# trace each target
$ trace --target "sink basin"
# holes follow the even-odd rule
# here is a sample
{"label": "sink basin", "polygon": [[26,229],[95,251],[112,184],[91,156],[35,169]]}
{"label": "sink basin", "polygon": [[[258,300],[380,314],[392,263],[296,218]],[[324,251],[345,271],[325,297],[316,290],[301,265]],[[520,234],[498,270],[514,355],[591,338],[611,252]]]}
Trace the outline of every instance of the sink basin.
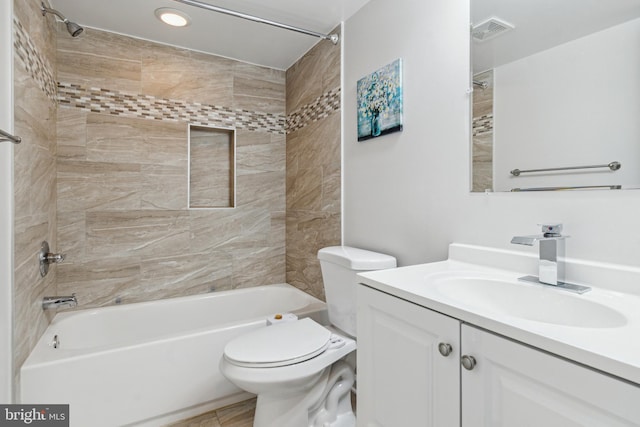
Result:
{"label": "sink basin", "polygon": [[564,326],[584,328],[614,328],[624,326],[628,321],[623,314],[607,306],[590,300],[584,295],[575,295],[549,286],[523,283],[513,279],[505,279],[462,274],[458,275],[449,273],[442,276],[429,279],[435,291],[449,300],[451,304],[477,308],[485,311],[533,321]]}

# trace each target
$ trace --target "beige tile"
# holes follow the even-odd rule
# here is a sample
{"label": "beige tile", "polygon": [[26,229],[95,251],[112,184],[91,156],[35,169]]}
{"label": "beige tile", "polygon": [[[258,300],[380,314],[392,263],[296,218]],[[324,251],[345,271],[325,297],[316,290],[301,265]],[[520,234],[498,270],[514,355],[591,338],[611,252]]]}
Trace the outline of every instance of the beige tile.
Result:
{"label": "beige tile", "polygon": [[174,253],[181,254],[189,251],[189,226],[188,215],[186,211],[138,210],[134,211],[104,211],[88,212],[86,217],[87,227],[87,257],[94,259],[104,257],[118,257],[141,256],[149,257],[158,254]]}
{"label": "beige tile", "polygon": [[176,422],[165,427],[252,427],[255,410],[256,399],[252,399],[247,401],[242,402],[202,414],[191,418]]}
{"label": "beige tile", "polygon": [[321,206],[320,208],[322,211],[340,214],[341,210],[341,190],[342,186],[341,171],[330,167],[323,169],[322,193]]}
{"label": "beige tile", "polygon": [[473,176],[472,191],[477,192],[483,192],[486,190],[493,190],[492,173],[492,162],[473,161]]}
{"label": "beige tile", "polygon": [[[327,59],[322,75],[323,93],[341,86],[341,53],[340,44],[336,45],[324,42],[320,44],[319,48],[323,49],[326,53],[324,55]],[[341,31],[341,27],[337,26],[332,32],[342,36]]]}
{"label": "beige tile", "polygon": [[[19,67],[15,67],[14,84],[15,93],[14,98],[19,101],[15,103],[15,126],[14,133],[22,137],[24,141],[37,146],[42,149],[54,152],[55,148],[56,106],[54,102],[48,98],[33,79],[23,70]],[[15,148],[22,148],[21,144]]]}
{"label": "beige tile", "polygon": [[140,209],[141,203],[140,191],[142,184],[140,165],[121,163],[60,161],[58,165],[57,185],[58,213],[79,210],[89,211],[111,209]]}
{"label": "beige tile", "polygon": [[86,258],[86,215],[85,211],[77,210],[79,211],[68,211],[57,215],[57,239],[60,243],[58,250],[67,255],[66,262],[80,262]]}
{"label": "beige tile", "polygon": [[320,211],[322,207],[322,167],[299,167],[297,173],[287,191],[286,201],[288,210]]}
{"label": "beige tile", "polygon": [[[206,293],[215,290],[230,289],[232,269],[231,260],[219,251],[210,253],[192,254],[181,255],[174,253],[158,254],[165,256],[148,257],[143,259],[141,263],[141,279],[137,285],[139,289],[135,293],[137,299],[141,301]],[[217,262],[210,262],[213,258]]]}
{"label": "beige tile", "polygon": [[[50,230],[53,231],[53,225],[49,216],[45,213],[40,215],[30,216],[16,216],[14,219],[15,228],[14,245],[14,267],[19,268],[25,265],[31,266],[34,271],[38,271],[39,266],[38,255],[42,241],[48,240],[50,244],[56,243],[50,237]],[[16,276],[16,280],[20,279]]]}
{"label": "beige tile", "polygon": [[237,202],[239,207],[263,207],[273,211],[281,211],[285,209],[285,181],[286,177],[284,171],[275,171],[271,172],[262,172],[246,174],[238,174],[237,179]]}
{"label": "beige tile", "polygon": [[142,68],[140,46],[138,40],[86,27],[82,37],[74,38],[69,37],[65,29],[59,27],[57,54],[58,81],[83,85],[87,87],[107,88],[114,90],[136,94],[140,94],[142,89],[141,82]]}
{"label": "beige tile", "polygon": [[276,83],[266,80],[236,76],[233,85],[233,107],[239,109],[269,113],[274,114],[285,114],[285,87],[284,83]]}
{"label": "beige tile", "polygon": [[324,41],[318,43],[299,60],[287,70],[286,99],[287,115],[308,104],[326,92],[340,86],[340,46]]}
{"label": "beige tile", "polygon": [[260,248],[254,248],[234,251],[233,270],[233,288],[242,288],[280,283],[284,283],[286,278],[285,263],[284,257],[285,253],[283,244],[280,248],[271,246],[267,246]]}
{"label": "beige tile", "polygon": [[81,37],[74,38],[69,36],[64,25],[62,25],[58,28],[57,49],[64,51],[77,52],[83,54],[110,58],[116,61],[122,60],[127,61],[140,61],[142,52],[148,48],[148,42],[119,34],[88,27],[86,27]]}
{"label": "beige tile", "polygon": [[221,250],[226,246],[233,245],[235,241],[240,238],[240,232],[248,221],[247,217],[251,215],[251,211],[246,209],[225,209],[221,210],[193,210],[189,211],[190,231],[190,247],[192,252],[200,253],[215,250],[213,249]]}
{"label": "beige tile", "polygon": [[247,175],[264,172],[285,172],[286,143],[285,135],[274,135],[263,132],[259,132],[239,131],[237,135],[237,173],[240,175]]}
{"label": "beige tile", "polygon": [[[13,0],[14,6],[14,15],[22,25],[44,61],[55,75],[55,66],[56,46],[55,42],[56,36],[56,19],[51,15],[47,15],[47,19],[43,18],[40,7],[42,1],[36,0]],[[44,4],[50,4],[47,0]]]}
{"label": "beige tile", "polygon": [[58,81],[67,83],[76,84],[86,87],[109,88],[118,88],[119,91],[136,94],[141,93],[141,86],[140,82],[141,70],[140,61],[118,59],[87,53],[58,49]]}
{"label": "beige tile", "polygon": [[75,108],[63,107],[59,107],[57,114],[57,158],[68,160],[86,160],[87,150],[86,151],[87,135],[87,112]]}
{"label": "beige tile", "polygon": [[188,199],[186,190],[187,182],[187,165],[185,160],[182,165],[141,165],[140,169],[141,181],[140,193],[141,209],[148,210],[158,209],[165,210],[181,210],[187,207]]}
{"label": "beige tile", "polygon": [[311,123],[304,128],[298,131],[302,136],[296,140],[299,143],[296,154],[300,158],[300,162],[304,165],[316,165],[320,164],[324,166],[332,165],[338,169],[341,161],[340,155],[341,151],[340,130],[340,126],[341,120],[339,112],[335,112],[326,118]]}
{"label": "beige tile", "polygon": [[88,115],[86,132],[87,144],[87,160],[101,162],[153,164],[174,165],[186,164],[187,152],[187,128],[186,124],[119,117],[93,113]]}
{"label": "beige tile", "polygon": [[[56,269],[52,268],[46,278],[40,277],[38,255],[42,241],[46,240],[56,249],[56,142],[56,105],[35,80],[39,76],[33,76],[27,72],[19,56],[14,55],[14,87],[15,133],[24,139],[22,143],[14,147],[13,177],[14,183],[14,290],[13,376],[16,389],[19,393],[19,369],[50,321],[52,313],[43,311],[41,305],[43,296],[56,294]],[[14,12],[35,48],[45,68],[55,75],[55,63],[51,63],[55,55],[55,19],[44,19],[39,10],[41,2],[33,0],[23,1],[14,1]]]}
{"label": "beige tile", "polygon": [[233,132],[207,130],[192,128],[190,133],[189,184],[189,207],[233,207],[235,203],[235,149]]}
{"label": "beige tile", "polygon": [[286,72],[284,71],[251,64],[244,62],[234,62],[234,75],[238,77],[266,81],[282,85],[283,90],[282,94],[283,98],[285,94],[284,90],[286,82]]}
{"label": "beige tile", "polygon": [[486,115],[493,114],[493,101],[485,101],[483,102],[474,102],[473,106],[473,110],[472,113],[474,118],[479,117],[485,116]]}
{"label": "beige tile", "polygon": [[317,250],[327,246],[339,245],[341,241],[340,222],[340,215],[322,212],[287,211],[286,241],[287,253],[286,258],[287,282],[319,298],[324,300],[324,293],[320,267],[317,257]]}
{"label": "beige tile", "polygon": [[143,93],[161,98],[174,99],[219,106],[231,106],[233,99],[233,61],[224,58],[199,54],[176,48],[156,45],[144,53],[142,57],[143,68],[142,79],[142,89]]}
{"label": "beige tile", "polygon": [[491,70],[474,76],[474,81],[484,82],[488,85],[485,89],[474,85],[473,98],[473,117],[476,117],[487,114],[493,111],[493,92],[494,86],[493,75],[493,71]]}
{"label": "beige tile", "polygon": [[207,413],[194,417],[167,425],[166,427],[220,427],[216,411],[212,411]]}
{"label": "beige tile", "polygon": [[[31,200],[31,211],[33,214],[40,213],[46,213],[53,207],[52,214],[55,214],[56,186],[56,180],[55,180],[57,165],[54,157],[50,151],[41,149],[36,149],[31,157],[29,169],[30,178],[29,176],[30,185],[29,196]],[[55,222],[55,217],[51,219]]]}
{"label": "beige tile", "polygon": [[127,300],[131,289],[138,285],[140,278],[140,259],[136,257],[114,257],[87,261],[86,259],[71,259],[62,264],[58,265],[58,292],[63,295],[76,293],[78,301],[78,309],[97,307],[115,304],[118,297],[123,302],[132,302]]}
{"label": "beige tile", "polygon": [[493,132],[489,132],[480,136],[473,137],[473,162],[491,162],[493,157]]}
{"label": "beige tile", "polygon": [[220,427],[252,427],[255,410],[255,399],[254,399],[243,402],[217,410],[218,419],[220,423]]}
{"label": "beige tile", "polygon": [[[317,251],[324,246],[341,244],[340,205],[341,201],[340,114],[336,112],[320,120],[308,123],[303,127],[287,135],[286,154],[287,173],[286,178],[286,278],[287,282],[323,300],[324,292],[320,268],[317,258]],[[287,71],[287,112],[290,113],[313,101],[323,93],[339,85],[340,54],[338,49],[332,49],[329,43],[319,43]]]}

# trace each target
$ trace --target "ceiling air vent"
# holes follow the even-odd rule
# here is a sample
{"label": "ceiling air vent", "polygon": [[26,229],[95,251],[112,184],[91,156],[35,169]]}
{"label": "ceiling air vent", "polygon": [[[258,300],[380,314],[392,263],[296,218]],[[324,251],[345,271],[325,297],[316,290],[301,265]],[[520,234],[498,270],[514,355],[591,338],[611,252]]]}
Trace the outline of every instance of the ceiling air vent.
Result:
{"label": "ceiling air vent", "polygon": [[515,28],[513,25],[506,22],[500,19],[493,17],[487,20],[480,23],[472,27],[472,37],[479,41],[485,41],[496,37],[506,32]]}

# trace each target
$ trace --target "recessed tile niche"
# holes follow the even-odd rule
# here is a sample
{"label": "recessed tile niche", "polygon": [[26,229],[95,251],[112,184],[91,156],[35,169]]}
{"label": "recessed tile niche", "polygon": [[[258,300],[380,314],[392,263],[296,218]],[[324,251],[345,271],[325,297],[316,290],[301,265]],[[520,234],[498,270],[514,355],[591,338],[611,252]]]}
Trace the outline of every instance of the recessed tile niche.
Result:
{"label": "recessed tile niche", "polygon": [[190,209],[235,208],[235,130],[200,126],[189,124],[189,190],[188,205]]}

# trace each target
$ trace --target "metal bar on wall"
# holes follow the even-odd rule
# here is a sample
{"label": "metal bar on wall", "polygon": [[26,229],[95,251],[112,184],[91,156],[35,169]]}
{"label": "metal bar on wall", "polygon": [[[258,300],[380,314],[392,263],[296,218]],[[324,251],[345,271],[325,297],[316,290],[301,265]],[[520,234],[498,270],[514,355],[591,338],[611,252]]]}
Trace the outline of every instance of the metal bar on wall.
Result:
{"label": "metal bar on wall", "polygon": [[518,188],[514,188],[509,191],[514,192],[519,192],[542,191],[558,191],[567,190],[590,189],[603,189],[618,190],[622,189],[622,185],[595,185],[593,186],[576,186],[554,187],[546,187]]}
{"label": "metal bar on wall", "polygon": [[616,161],[607,164],[597,165],[576,166],[566,167],[549,168],[537,169],[526,170],[514,169],[509,172],[514,176],[519,176],[523,173],[540,172],[556,171],[573,170],[581,169],[602,168],[608,168],[613,171],[618,171],[621,167],[621,163]]}
{"label": "metal bar on wall", "polygon": [[333,44],[337,44],[339,40],[339,36],[335,33],[331,34],[325,34],[273,21],[247,14],[223,8],[206,3],[195,0],[174,0],[174,1],[188,5],[212,11],[229,15],[251,21],[269,25],[288,30],[312,36],[331,41]]}
{"label": "metal bar on wall", "polygon": [[17,136],[12,135],[0,129],[0,142],[5,141],[10,141],[14,143],[14,144],[18,144],[21,142],[21,138]]}

